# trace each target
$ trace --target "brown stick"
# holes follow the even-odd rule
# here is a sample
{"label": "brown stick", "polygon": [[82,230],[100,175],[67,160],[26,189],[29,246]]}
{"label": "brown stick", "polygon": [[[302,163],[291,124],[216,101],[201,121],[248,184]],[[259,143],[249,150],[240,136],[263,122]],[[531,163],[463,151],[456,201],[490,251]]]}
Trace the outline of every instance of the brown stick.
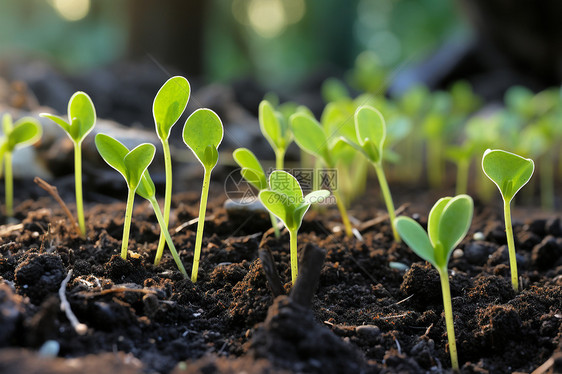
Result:
{"label": "brown stick", "polygon": [[61,207],[69,219],[71,224],[79,235],[81,235],[80,229],[75,219],[70,211],[64,202],[59,195],[56,187],[51,185],[39,177],[35,177],[34,182],[40,187],[49,193],[57,202]]}
{"label": "brown stick", "polygon": [[279,275],[275,267],[275,262],[271,253],[269,249],[263,248],[259,250],[259,257],[261,261],[269,287],[272,293],[274,298],[281,295],[285,294]]}
{"label": "brown stick", "polygon": [[299,272],[296,283],[291,290],[289,297],[296,303],[306,308],[309,308],[312,302],[312,298],[316,289],[320,277],[320,273],[323,266],[326,255],[326,251],[310,243],[305,246],[299,265]]}

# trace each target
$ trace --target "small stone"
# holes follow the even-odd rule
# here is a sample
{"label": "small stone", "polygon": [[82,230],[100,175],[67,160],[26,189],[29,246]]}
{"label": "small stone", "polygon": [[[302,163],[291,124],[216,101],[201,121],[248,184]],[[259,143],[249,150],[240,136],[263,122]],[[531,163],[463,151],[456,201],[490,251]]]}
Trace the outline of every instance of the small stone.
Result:
{"label": "small stone", "polygon": [[381,332],[379,327],[375,325],[362,325],[356,327],[356,332],[359,336],[367,338],[371,337],[375,337],[379,335],[380,335]]}
{"label": "small stone", "polygon": [[476,243],[472,242],[467,245],[464,250],[464,255],[466,259],[470,264],[477,265],[483,265],[487,260],[493,249],[486,245],[482,243]]}
{"label": "small stone", "polygon": [[462,249],[457,248],[457,249],[454,250],[452,256],[454,259],[458,259],[463,257],[464,253]]}
{"label": "small stone", "polygon": [[481,241],[485,240],[485,236],[482,232],[478,231],[480,232],[475,232],[473,235],[473,240]]}

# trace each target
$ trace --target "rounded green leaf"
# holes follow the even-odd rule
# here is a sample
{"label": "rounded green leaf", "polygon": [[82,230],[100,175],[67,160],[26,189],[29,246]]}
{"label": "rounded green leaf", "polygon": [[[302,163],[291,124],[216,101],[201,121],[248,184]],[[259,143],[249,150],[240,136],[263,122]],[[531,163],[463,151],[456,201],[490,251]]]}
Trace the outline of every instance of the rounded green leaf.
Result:
{"label": "rounded green leaf", "polygon": [[530,179],[534,171],[534,163],[532,159],[527,159],[513,153],[501,150],[493,150],[489,149],[484,152],[482,160],[482,168],[487,177],[493,181],[499,189],[505,202],[510,202],[515,195]]}
{"label": "rounded green leaf", "polygon": [[233,157],[236,163],[242,168],[241,173],[244,178],[251,184],[259,190],[266,189],[267,187],[267,182],[266,178],[265,173],[259,161],[252,151],[246,148],[237,148],[233,153]]}
{"label": "rounded green leaf", "polygon": [[125,179],[127,179],[127,174],[126,167],[124,163],[124,159],[129,151],[126,146],[125,146],[117,140],[106,134],[99,133],[95,137],[95,144],[98,151],[100,155],[104,160],[107,163],[121,174],[122,174]]}
{"label": "rounded green leaf", "polygon": [[218,153],[217,149],[223,138],[224,132],[222,122],[216,113],[209,109],[199,109],[192,113],[187,120],[184,126],[183,133],[183,138],[184,142],[192,151],[206,169],[211,169],[215,167],[218,160]]}
{"label": "rounded green leaf", "polygon": [[283,222],[286,227],[289,228],[289,226],[293,224],[292,216],[294,212],[294,207],[288,203],[288,199],[286,195],[274,191],[266,190],[262,190],[259,194],[259,198],[264,207]]}
{"label": "rounded green leaf", "polygon": [[40,116],[51,120],[58,124],[67,134],[74,142],[74,140],[70,135],[70,124],[68,123],[63,119],[57,116],[46,113],[40,113]]}
{"label": "rounded green leaf", "polygon": [[438,227],[438,240],[442,247],[442,253],[435,253],[435,257],[437,262],[438,267],[442,268],[446,267],[451,253],[466,235],[471,225],[473,213],[473,201],[470,196],[463,194],[450,199],[444,207],[441,214]]}
{"label": "rounded green leaf", "polygon": [[156,95],[153,104],[153,115],[158,136],[163,140],[168,139],[172,127],[178,120],[186,108],[190,95],[190,85],[187,79],[181,76],[174,76],[167,80],[160,89]]}
{"label": "rounded green leaf", "polygon": [[360,106],[355,113],[355,126],[358,140],[362,146],[367,138],[368,139],[375,144],[381,155],[382,153],[386,135],[386,125],[382,114],[374,108],[369,106]]}
{"label": "rounded green leaf", "polygon": [[287,196],[287,203],[294,207],[298,206],[302,203],[303,199],[303,195],[302,190],[298,181],[295,177],[288,173],[284,171],[280,170],[274,170],[270,175],[269,180],[269,184],[270,190]]}
{"label": "rounded green leaf", "polygon": [[434,249],[427,234],[418,222],[409,217],[402,216],[395,218],[394,223],[395,227],[403,241],[421,258],[431,263],[432,265],[437,267],[436,261],[434,255]]}
{"label": "rounded green leaf", "polygon": [[323,202],[329,195],[330,197],[330,191],[323,189],[319,190],[318,190],[310,192],[309,194],[304,197],[302,205],[303,204],[309,205],[316,203]]}
{"label": "rounded green leaf", "polygon": [[306,114],[300,113],[296,113],[290,117],[291,129],[293,133],[295,140],[299,147],[305,151],[323,159],[329,164],[329,160],[328,141],[324,132],[324,130],[318,122],[312,117]]}
{"label": "rounded green leaf", "polygon": [[148,170],[145,170],[142,177],[137,189],[136,192],[138,195],[148,200],[151,200],[155,195],[155,187],[154,183],[149,174]]}
{"label": "rounded green leaf", "polygon": [[41,138],[42,132],[42,128],[38,121],[34,118],[30,117],[24,117],[17,121],[8,136],[7,150],[12,151],[16,148],[23,147],[32,144],[36,142]]}
{"label": "rounded green leaf", "polygon": [[283,143],[283,137],[282,132],[281,125],[273,107],[267,100],[263,100],[259,106],[259,119],[260,129],[263,135],[270,144],[273,149],[282,149],[286,146]]}
{"label": "rounded green leaf", "polygon": [[85,92],[78,91],[70,98],[68,106],[68,115],[70,123],[69,129],[67,131],[69,135],[74,142],[79,143],[91,132],[95,124],[96,116],[94,105],[90,97]]}
{"label": "rounded green leaf", "polygon": [[434,205],[430,211],[428,218],[427,226],[428,234],[431,244],[435,247],[440,240],[439,235],[440,222],[443,212],[443,211],[452,198],[450,197],[445,197],[438,200]]}
{"label": "rounded green leaf", "polygon": [[123,161],[127,175],[127,179],[130,189],[136,190],[144,173],[154,158],[155,152],[155,145],[148,143],[144,143],[139,145],[132,150],[124,157]]}

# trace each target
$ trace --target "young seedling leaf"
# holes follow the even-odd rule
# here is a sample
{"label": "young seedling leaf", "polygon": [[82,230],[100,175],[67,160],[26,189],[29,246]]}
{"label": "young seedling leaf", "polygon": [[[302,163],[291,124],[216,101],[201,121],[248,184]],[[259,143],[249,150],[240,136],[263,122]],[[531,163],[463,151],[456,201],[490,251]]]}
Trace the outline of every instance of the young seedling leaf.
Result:
{"label": "young seedling leaf", "polygon": [[271,146],[274,150],[285,147],[285,144],[283,142],[283,137],[281,125],[273,107],[267,100],[263,100],[259,106],[259,119],[260,129],[262,133]]}
{"label": "young seedling leaf", "polygon": [[186,108],[190,95],[190,85],[186,78],[179,76],[174,76],[166,81],[156,95],[153,104],[153,115],[158,136],[165,141],[169,138],[171,128],[178,120]]}
{"label": "young seedling leaf", "polygon": [[27,146],[32,144],[36,142],[41,138],[42,134],[42,128],[36,119],[29,117],[24,117],[17,121],[14,125],[11,131],[7,137],[7,151],[12,151],[18,148]]}
{"label": "young seedling leaf", "polygon": [[326,190],[318,190],[316,191],[310,192],[309,194],[304,197],[303,204],[307,204],[310,205],[314,203],[319,203],[324,201],[330,194],[330,192]]}
{"label": "young seedling leaf", "polygon": [[395,225],[398,232],[404,241],[418,256],[436,266],[433,246],[429,239],[427,234],[420,224],[411,218],[408,217],[401,216],[395,219]]}
{"label": "young seedling leaf", "polygon": [[501,192],[504,201],[510,202],[518,191],[529,181],[534,171],[534,164],[533,160],[522,157],[513,153],[497,149],[497,150],[487,149],[482,157],[482,167],[485,174],[494,182]]}
{"label": "young seedling leaf", "polygon": [[126,173],[126,168],[124,162],[124,158],[130,151],[121,143],[112,137],[108,135],[100,133],[95,136],[95,144],[98,151],[103,159],[107,163],[113,168],[119,172],[124,178],[127,178]]}
{"label": "young seedling leaf", "polygon": [[265,173],[259,161],[253,153],[249,149],[245,148],[237,148],[233,153],[233,158],[242,169],[241,172],[242,176],[253,186],[260,191],[267,188],[267,181]]}
{"label": "young seedling leaf", "polygon": [[449,202],[453,198],[449,197],[445,197],[438,200],[434,205],[430,211],[428,217],[428,221],[427,225],[428,229],[428,235],[431,242],[432,246],[434,246],[438,243],[440,239],[439,234],[440,221],[445,207]]}
{"label": "young seedling leaf", "polygon": [[379,111],[372,107],[366,106],[358,108],[355,113],[355,120],[357,137],[362,147],[368,140],[373,143],[368,148],[373,148],[378,152],[369,152],[368,154],[376,157],[376,159],[370,159],[374,162],[379,162],[382,158],[382,150],[384,145],[386,134],[386,125],[384,119]]}
{"label": "young seedling leaf", "polygon": [[149,174],[148,170],[145,170],[142,177],[137,189],[136,192],[138,195],[150,201],[155,195],[156,189],[155,191],[155,186],[153,181]]}
{"label": "young seedling leaf", "polygon": [[155,153],[155,149],[154,145],[148,143],[144,143],[131,150],[124,158],[123,162],[127,173],[127,178],[131,188],[136,190],[144,173],[153,160]]}
{"label": "young seedling leaf", "polygon": [[471,197],[467,195],[460,195],[451,199],[444,208],[439,223],[439,229],[438,227],[440,241],[445,249],[446,254],[445,258],[440,259],[442,266],[446,266],[448,262],[451,253],[467,234],[472,220],[473,210],[473,201]]}
{"label": "young seedling leaf", "polygon": [[288,223],[292,224],[292,220],[290,217],[291,213],[291,206],[288,202],[287,196],[278,192],[268,190],[264,190],[259,193],[259,198],[262,203],[267,209],[284,223],[286,227],[289,227]]}
{"label": "young seedling leaf", "polygon": [[211,170],[215,167],[218,161],[218,153],[217,149],[223,138],[223,126],[221,121],[216,113],[209,109],[198,109],[190,115],[185,124],[183,131],[183,138],[184,142],[192,151],[205,168]]}
{"label": "young seedling leaf", "polygon": [[328,141],[321,125],[312,117],[306,114],[300,113],[296,113],[290,117],[291,129],[293,133],[295,141],[302,149],[324,160],[328,163],[330,161],[330,157],[328,147]]}
{"label": "young seedling leaf", "polygon": [[303,195],[302,190],[299,183],[295,177],[288,173],[283,171],[275,170],[270,174],[269,181],[269,185],[271,190],[281,194],[287,196],[287,202],[288,206],[296,207],[302,203],[303,199]]}

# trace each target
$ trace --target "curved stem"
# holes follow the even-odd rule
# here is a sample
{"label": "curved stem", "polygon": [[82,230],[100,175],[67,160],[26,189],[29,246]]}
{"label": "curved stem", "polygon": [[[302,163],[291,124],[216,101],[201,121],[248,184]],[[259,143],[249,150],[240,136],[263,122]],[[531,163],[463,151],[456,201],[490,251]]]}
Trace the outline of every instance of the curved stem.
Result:
{"label": "curved stem", "polygon": [[126,208],[124,226],[123,231],[123,235],[121,251],[121,256],[124,260],[127,258],[128,242],[130,231],[130,227],[132,219],[132,214],[135,194],[135,190],[129,188],[127,200],[127,204]]}
{"label": "curved stem", "polygon": [[188,275],[186,271],[174,245],[171,237],[168,231],[165,223],[165,219],[162,215],[161,211],[155,198],[153,197],[149,199],[154,211],[162,232],[164,236],[170,250],[173,258],[177,266],[180,271],[187,279]]}
{"label": "curved stem", "polygon": [[294,287],[298,274],[298,258],[297,243],[298,229],[296,230],[289,230],[290,238],[290,251],[291,271],[292,283]]}
{"label": "curved stem", "polygon": [[81,143],[75,143],[74,151],[75,171],[75,185],[76,205],[78,221],[82,237],[85,237],[86,233],[85,221],[84,214],[83,204],[82,183],[82,173],[81,150]]}
{"label": "curved stem", "polygon": [[395,242],[400,242],[401,240],[394,223],[395,217],[395,211],[393,201],[390,192],[388,184],[381,164],[373,163],[376,173],[381,189],[383,196],[387,209],[394,238]]}
{"label": "curved stem", "polygon": [[454,323],[450,291],[449,281],[447,269],[438,269],[440,277],[442,290],[442,294],[444,307],[445,318],[449,348],[451,359],[451,364],[454,371],[458,371],[459,369],[457,352],[455,334],[454,327]]}
{"label": "curved stem", "polygon": [[337,189],[334,189],[332,192],[334,196],[336,199],[336,203],[339,210],[345,230],[347,236],[350,237],[353,235],[352,227],[343,201]]}
{"label": "curved stem", "polygon": [[211,171],[206,169],[205,170],[202,191],[201,196],[199,214],[197,230],[193,264],[191,278],[191,279],[194,284],[197,280],[198,270],[199,266],[203,232],[207,201],[210,182]]}
{"label": "curved stem", "polygon": [[12,162],[12,153],[7,151],[4,156],[5,164],[5,176],[4,174],[5,182],[5,199],[6,207],[5,209],[7,217],[13,217],[14,214],[13,209],[13,185]]}
{"label": "curved stem", "polygon": [[513,289],[518,293],[518,277],[516,256],[511,218],[510,209],[510,202],[504,202],[504,211],[505,227],[508,247],[510,264],[511,278]]}
{"label": "curved stem", "polygon": [[157,250],[156,256],[154,262],[155,265],[158,265],[161,259],[166,241],[165,232],[168,231],[170,211],[171,206],[172,188],[172,172],[171,157],[169,143],[163,140],[162,142],[164,155],[166,180],[165,191],[164,209],[163,216],[165,228],[163,228],[160,234]]}

